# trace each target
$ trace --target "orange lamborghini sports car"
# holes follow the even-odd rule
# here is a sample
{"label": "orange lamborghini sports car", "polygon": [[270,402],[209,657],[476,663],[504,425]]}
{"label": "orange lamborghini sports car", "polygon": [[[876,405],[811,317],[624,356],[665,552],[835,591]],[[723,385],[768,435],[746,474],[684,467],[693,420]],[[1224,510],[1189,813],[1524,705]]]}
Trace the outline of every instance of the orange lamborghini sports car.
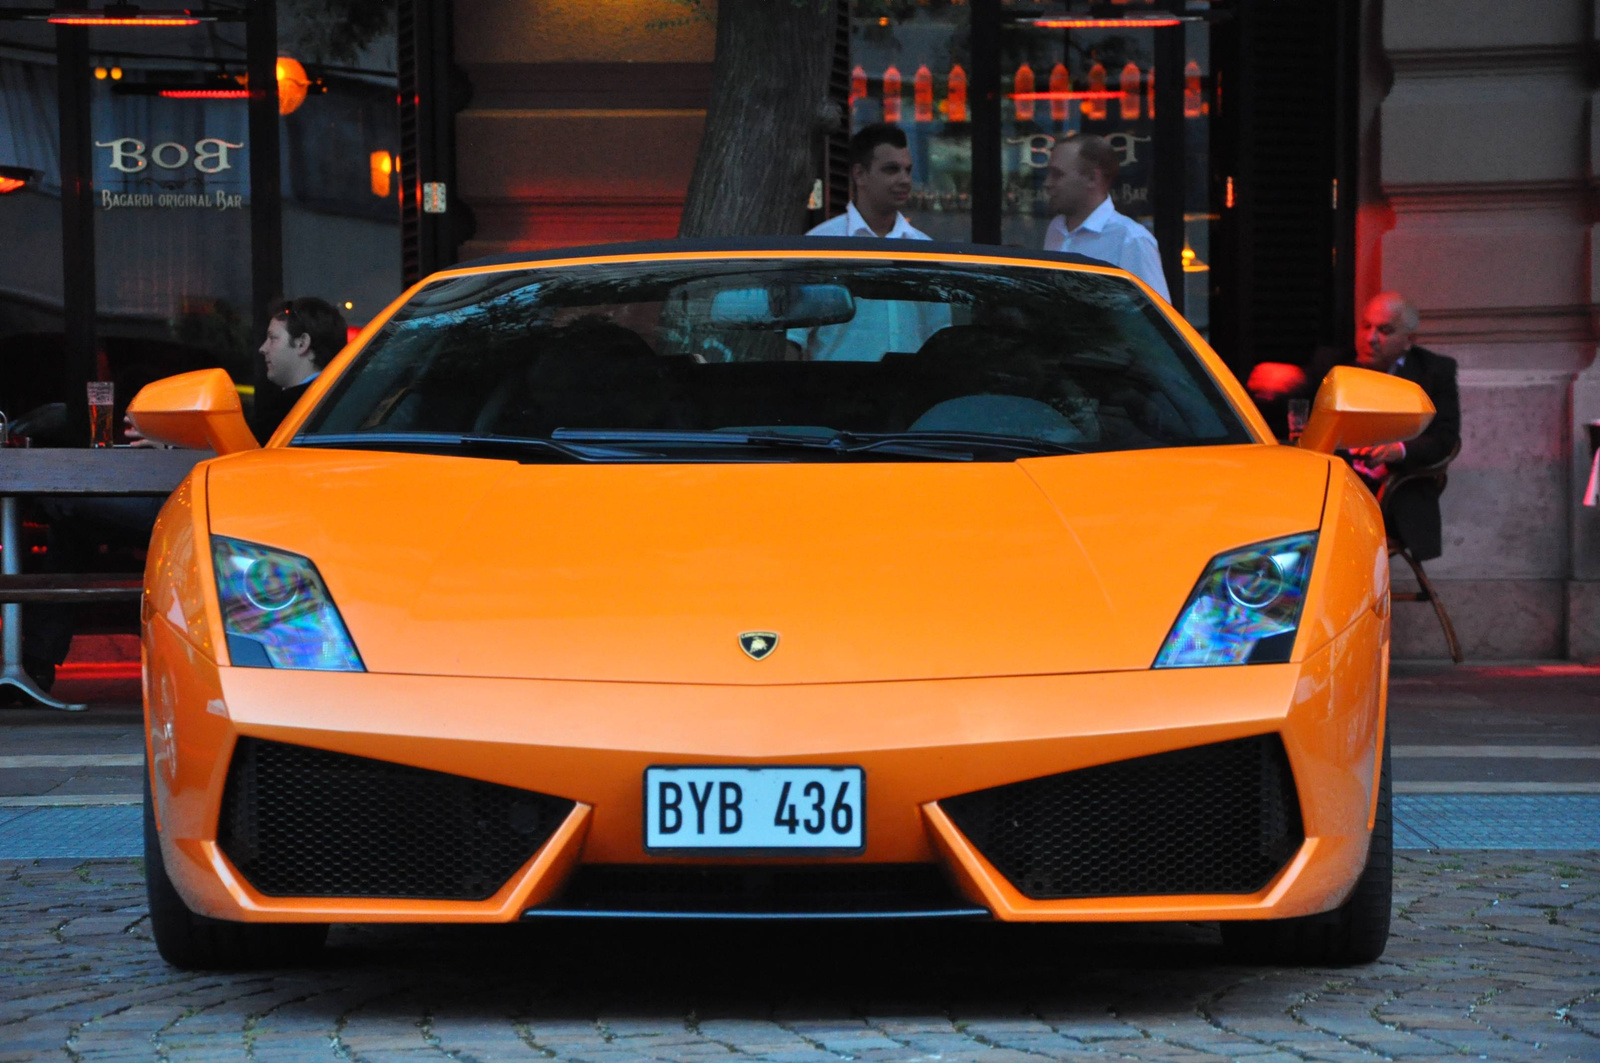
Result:
{"label": "orange lamborghini sports car", "polygon": [[1287,962],[1362,962],[1382,953],[1388,929],[1391,861],[1385,709],[1390,597],[1384,527],[1371,495],[1334,450],[1415,436],[1433,408],[1413,383],[1346,367],[1326,378],[1299,446],[1279,446],[1235,378],[1194,330],[1130,274],[1072,256],[894,241],[789,240],[622,246],[489,261],[433,275],[402,296],[330,363],[264,449],[247,433],[234,389],[219,369],[153,383],[130,408],[139,431],[159,441],[215,449],[166,503],[152,542],[142,613],[148,743],[147,868],[155,938],[163,957],[187,967],[286,962],[321,945],[329,922],[501,922],[583,918],[1216,921],[1240,953]]}

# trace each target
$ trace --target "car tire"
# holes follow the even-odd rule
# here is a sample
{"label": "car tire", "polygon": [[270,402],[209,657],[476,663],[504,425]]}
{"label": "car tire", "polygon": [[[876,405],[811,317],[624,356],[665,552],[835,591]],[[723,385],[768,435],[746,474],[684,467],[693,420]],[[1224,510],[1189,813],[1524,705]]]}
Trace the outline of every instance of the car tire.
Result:
{"label": "car tire", "polygon": [[1297,966],[1341,966],[1375,962],[1384,952],[1389,934],[1392,900],[1393,842],[1391,778],[1389,744],[1386,734],[1380,778],[1377,806],[1366,865],[1349,898],[1335,910],[1311,916],[1279,920],[1222,922],[1223,944],[1234,959],[1242,962]]}
{"label": "car tire", "polygon": [[214,919],[191,911],[166,873],[155,821],[151,785],[147,774],[144,787],[143,808],[144,864],[152,933],[159,953],[169,964],[184,969],[235,969],[288,966],[309,961],[321,950],[329,930],[327,924],[250,924]]}

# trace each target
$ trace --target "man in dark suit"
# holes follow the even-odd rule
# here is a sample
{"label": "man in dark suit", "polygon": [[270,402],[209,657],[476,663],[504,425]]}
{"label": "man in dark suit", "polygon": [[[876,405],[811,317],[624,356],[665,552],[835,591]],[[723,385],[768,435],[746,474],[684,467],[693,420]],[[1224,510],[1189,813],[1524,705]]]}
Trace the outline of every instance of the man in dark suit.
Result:
{"label": "man in dark suit", "polygon": [[[1436,416],[1423,433],[1411,441],[1352,450],[1347,457],[1356,471],[1375,492],[1390,478],[1431,466],[1447,457],[1460,443],[1460,412],[1454,359],[1415,345],[1418,312],[1397,293],[1385,291],[1368,302],[1354,353],[1325,347],[1316,353],[1309,376],[1294,366],[1278,363],[1260,363],[1246,385],[1259,404],[1275,406],[1284,397],[1312,398],[1321,381],[1335,365],[1350,365],[1403,377],[1419,384],[1436,407]],[[1417,559],[1425,561],[1440,556],[1443,547],[1437,482],[1419,479],[1403,485],[1386,505],[1389,534],[1403,542]]]}
{"label": "man in dark suit", "polygon": [[[1425,431],[1413,440],[1351,451],[1352,465],[1376,491],[1389,478],[1431,466],[1447,458],[1460,444],[1460,417],[1456,360],[1415,345],[1418,312],[1397,293],[1387,292],[1374,297],[1367,305],[1355,360],[1359,367],[1400,376],[1419,384],[1436,407],[1436,415]],[[1425,479],[1405,483],[1386,504],[1389,533],[1403,542],[1417,559],[1425,561],[1441,556],[1442,544],[1439,488],[1435,480]]]}

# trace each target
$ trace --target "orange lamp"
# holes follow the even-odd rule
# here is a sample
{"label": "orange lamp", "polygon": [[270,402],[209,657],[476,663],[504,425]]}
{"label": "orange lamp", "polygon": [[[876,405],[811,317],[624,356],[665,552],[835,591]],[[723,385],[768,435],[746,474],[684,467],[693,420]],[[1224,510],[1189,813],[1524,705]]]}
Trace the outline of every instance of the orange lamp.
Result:
{"label": "orange lamp", "polygon": [[951,67],[947,81],[947,120],[951,122],[968,122],[968,104],[967,100],[968,88],[967,76],[962,66],[958,64]]}
{"label": "orange lamp", "polygon": [[1017,121],[1032,120],[1036,103],[1031,97],[1035,90],[1035,76],[1031,67],[1024,62],[1016,71],[1013,80],[1015,114]]}
{"label": "orange lamp", "polygon": [[902,101],[901,97],[902,87],[902,75],[896,66],[891,65],[885,70],[882,80],[883,108],[883,120],[887,122],[897,122],[901,120]]}
{"label": "orange lamp", "polygon": [[[1057,63],[1052,70],[1049,82],[1049,91],[1052,95],[1050,105],[1052,120],[1059,122],[1067,120],[1067,105],[1065,94],[1071,91],[1071,84],[1069,72],[1064,64]],[[1087,113],[1088,103],[1081,105]]]}
{"label": "orange lamp", "polygon": [[391,176],[394,171],[394,159],[388,151],[380,150],[371,153],[369,161],[370,167],[370,186],[373,194],[381,198],[387,197],[391,190]]}
{"label": "orange lamp", "polygon": [[291,57],[279,56],[276,61],[276,77],[278,85],[279,111],[280,115],[287,115],[294,112],[303,103],[310,88],[310,80],[302,64]]}
{"label": "orange lamp", "polygon": [[919,122],[931,122],[933,118],[933,77],[928,67],[924,64],[919,67],[914,77],[913,87],[914,109],[914,121]]}

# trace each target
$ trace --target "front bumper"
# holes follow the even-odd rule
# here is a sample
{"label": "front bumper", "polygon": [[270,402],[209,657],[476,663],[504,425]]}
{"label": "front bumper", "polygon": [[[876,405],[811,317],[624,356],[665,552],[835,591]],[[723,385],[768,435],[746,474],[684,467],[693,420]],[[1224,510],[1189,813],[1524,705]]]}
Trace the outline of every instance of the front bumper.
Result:
{"label": "front bumper", "polygon": [[[1178,920],[1286,917],[1325,911],[1343,901],[1366,860],[1382,726],[1386,645],[1384,624],[1370,613],[1301,664],[967,680],[791,686],[707,686],[545,681],[217,668],[158,615],[146,622],[146,697],[153,787],[167,870],[192,909],[214,917],[248,921],[510,921],[554,897],[579,864],[750,864],[750,858],[650,858],[642,848],[642,779],[647,766],[664,763],[855,764],[870,778],[865,851],[855,857],[778,863],[942,864],[961,896],[1000,919],[1024,921]],[[1035,900],[1023,895],[960,833],[938,803],[943,798],[1100,764],[1273,732],[1281,736],[1295,779],[1306,841],[1276,876],[1256,893]],[[481,900],[266,896],[233,866],[217,842],[222,795],[235,742],[243,735],[397,763],[555,795],[577,803],[556,832],[496,893]]]}

